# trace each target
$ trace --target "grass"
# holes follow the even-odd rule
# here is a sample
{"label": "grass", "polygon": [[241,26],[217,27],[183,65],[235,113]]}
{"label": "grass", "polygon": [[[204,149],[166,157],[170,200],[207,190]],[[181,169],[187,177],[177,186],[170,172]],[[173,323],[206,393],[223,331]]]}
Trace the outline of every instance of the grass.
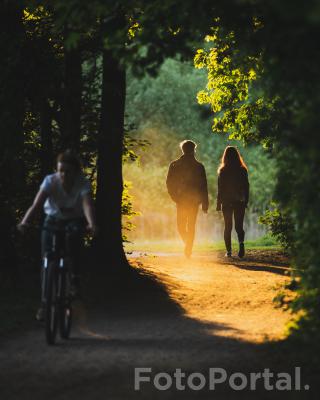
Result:
{"label": "grass", "polygon": [[[151,241],[143,240],[133,242],[125,244],[125,250],[128,252],[136,251],[143,252],[180,252],[182,248],[182,242],[175,240],[160,240],[162,241],[150,240]],[[249,240],[245,242],[246,246],[246,249],[265,250],[280,250],[281,248],[279,244],[270,235],[266,235],[262,237],[255,240]],[[213,251],[225,250],[225,246],[223,241],[216,242],[201,242],[195,243],[194,247],[194,251],[202,252]],[[238,245],[236,241],[233,241],[233,248],[237,248]]]}

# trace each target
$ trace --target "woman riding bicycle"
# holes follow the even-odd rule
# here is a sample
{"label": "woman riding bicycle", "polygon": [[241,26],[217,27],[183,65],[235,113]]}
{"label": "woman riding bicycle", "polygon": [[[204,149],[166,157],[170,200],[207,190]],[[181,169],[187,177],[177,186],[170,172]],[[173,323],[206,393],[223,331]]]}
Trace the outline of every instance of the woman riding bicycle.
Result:
{"label": "woman riding bicycle", "polygon": [[[41,185],[32,205],[27,211],[18,227],[23,233],[34,216],[43,208],[46,215],[43,226],[41,241],[42,257],[51,250],[52,236],[50,230],[60,227],[68,227],[71,233],[69,240],[70,255],[73,268],[74,280],[74,285],[77,286],[78,282],[78,274],[80,259],[80,249],[82,245],[85,222],[87,222],[87,228],[94,236],[97,232],[90,182],[84,176],[81,170],[81,165],[77,156],[71,150],[67,150],[57,156],[57,172],[46,176]],[[41,307],[38,311],[36,318],[41,321],[43,314],[43,308]]]}

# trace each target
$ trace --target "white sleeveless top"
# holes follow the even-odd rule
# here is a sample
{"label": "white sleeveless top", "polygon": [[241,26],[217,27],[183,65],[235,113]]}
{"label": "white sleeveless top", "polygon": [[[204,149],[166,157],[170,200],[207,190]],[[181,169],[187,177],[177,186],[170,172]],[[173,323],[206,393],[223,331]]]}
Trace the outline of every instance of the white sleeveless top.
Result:
{"label": "white sleeveless top", "polygon": [[44,210],[45,214],[52,216],[58,219],[70,219],[82,217],[83,215],[82,197],[86,194],[91,192],[91,186],[89,180],[85,178],[82,174],[79,174],[75,181],[71,191],[68,194],[64,189],[58,173],[54,173],[45,177],[39,188],[44,191],[49,195],[44,205]]}

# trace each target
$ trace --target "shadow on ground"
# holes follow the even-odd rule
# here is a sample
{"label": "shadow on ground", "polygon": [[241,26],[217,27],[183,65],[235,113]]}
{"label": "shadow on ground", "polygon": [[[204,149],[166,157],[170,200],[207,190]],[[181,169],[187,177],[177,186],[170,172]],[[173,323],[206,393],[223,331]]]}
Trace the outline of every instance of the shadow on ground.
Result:
{"label": "shadow on ground", "polygon": [[235,256],[231,258],[226,258],[222,252],[218,252],[217,261],[222,264],[228,264],[244,270],[259,271],[264,271],[281,275],[289,275],[291,270],[289,258],[281,251],[276,251],[252,250],[248,250],[245,257],[241,259],[239,257]]}
{"label": "shadow on ground", "polygon": [[[318,399],[317,389],[318,369],[316,359],[310,360],[311,349],[306,345],[301,346],[291,341],[268,343],[260,345],[224,337],[218,333],[232,327],[189,318],[179,304],[171,298],[165,286],[152,274],[138,268],[115,273],[93,273],[87,275],[87,289],[82,300],[76,307],[75,329],[69,341],[60,342],[54,347],[49,347],[44,343],[42,330],[38,328],[7,341],[0,354],[1,369],[0,374],[0,387],[2,398],[7,400],[42,399],[50,400],[77,399],[99,400],[110,399],[128,400],[133,399],[224,399]],[[268,367],[273,373],[284,372],[292,374],[297,366],[302,369],[302,385],[309,384],[312,389],[299,391],[265,391],[262,379],[257,384],[257,390],[232,390],[227,382],[217,384],[215,391],[209,390],[209,368],[224,368],[229,378],[233,372],[244,374],[248,379],[253,372],[262,372]],[[172,386],[165,390],[158,390],[152,383],[143,382],[139,391],[134,391],[134,370],[139,367],[151,368],[151,382],[158,372],[165,372],[173,378],[174,371],[180,368],[186,375],[183,384],[192,372],[202,373],[207,383],[202,390],[193,390],[186,385],[186,390],[178,390],[173,379]],[[235,381],[238,386],[245,379],[242,375]],[[165,385],[167,378],[163,377],[159,384]],[[198,377],[193,382],[196,387],[200,382]]]}

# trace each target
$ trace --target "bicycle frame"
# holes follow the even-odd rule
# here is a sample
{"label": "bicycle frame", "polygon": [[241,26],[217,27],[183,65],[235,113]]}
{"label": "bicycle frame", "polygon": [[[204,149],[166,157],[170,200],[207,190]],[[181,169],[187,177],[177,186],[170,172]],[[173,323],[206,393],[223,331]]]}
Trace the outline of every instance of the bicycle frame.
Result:
{"label": "bicycle frame", "polygon": [[43,259],[41,288],[42,292],[42,300],[45,307],[45,328],[47,343],[54,344],[56,335],[57,327],[60,326],[60,337],[66,339],[70,336],[72,308],[71,306],[72,298],[70,292],[71,282],[70,271],[71,273],[70,260],[68,263],[68,233],[72,233],[72,229],[68,229],[68,225],[61,228],[47,229],[51,235],[51,250],[45,255]]}
{"label": "bicycle frame", "polygon": [[56,265],[58,268],[58,292],[57,294],[60,299],[62,295],[61,290],[61,270],[65,270],[70,273],[70,269],[67,262],[67,242],[67,231],[64,227],[64,229],[47,229],[52,235],[52,247],[49,253],[45,254],[43,258],[43,268],[44,276],[42,280],[42,301],[46,302],[46,272],[49,265],[50,261],[55,261]]}

